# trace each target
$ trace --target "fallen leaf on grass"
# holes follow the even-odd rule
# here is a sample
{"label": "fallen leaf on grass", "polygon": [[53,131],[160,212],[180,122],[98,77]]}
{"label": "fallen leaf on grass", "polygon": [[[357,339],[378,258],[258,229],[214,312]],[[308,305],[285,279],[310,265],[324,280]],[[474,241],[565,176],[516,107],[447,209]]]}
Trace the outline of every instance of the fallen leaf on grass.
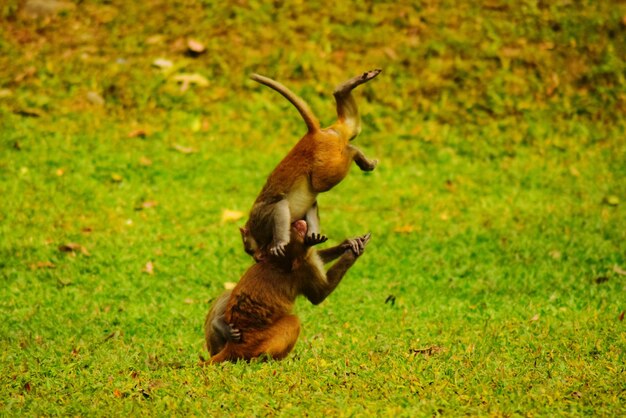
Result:
{"label": "fallen leaf on grass", "polygon": [[116,389],[113,391],[113,395],[117,398],[121,398],[125,396],[124,395],[120,390]]}
{"label": "fallen leaf on grass", "polygon": [[394,232],[401,233],[408,233],[415,232],[417,228],[412,225],[402,225],[404,226],[399,226],[395,228],[394,227]]}
{"label": "fallen leaf on grass", "polygon": [[106,337],[105,337],[104,341],[107,341],[112,339],[116,339],[122,335],[124,335],[119,331],[115,331],[111,333]]}
{"label": "fallen leaf on grass", "polygon": [[621,268],[617,265],[614,265],[613,267],[613,271],[618,274],[621,275],[625,275],[626,277],[626,270],[625,270]]}
{"label": "fallen leaf on grass", "polygon": [[554,251],[550,251],[549,255],[554,259],[557,260],[561,259],[562,255],[562,253],[561,252],[557,250],[552,250]]}
{"label": "fallen leaf on grass", "polygon": [[620,320],[618,321],[622,321],[624,320],[625,312],[626,311],[622,311],[618,318]]}
{"label": "fallen leaf on grass", "polygon": [[57,266],[53,263],[48,261],[39,261],[41,262],[34,263],[29,266],[31,270],[41,269],[48,268],[54,268]]}
{"label": "fallen leaf on grass", "polygon": [[421,354],[426,356],[430,356],[434,354],[437,354],[443,351],[443,347],[435,346],[429,346],[431,347],[419,348],[413,348],[409,349],[410,353],[415,354]]}
{"label": "fallen leaf on grass", "polygon": [[84,255],[89,255],[89,253],[85,247],[77,243],[70,242],[70,243],[63,244],[58,247],[59,251],[63,252],[74,253],[79,252]]}
{"label": "fallen leaf on grass", "polygon": [[532,321],[538,321],[540,316],[538,315],[540,314],[536,314],[529,320]]}
{"label": "fallen leaf on grass", "polygon": [[57,287],[59,288],[63,288],[72,285],[72,281],[68,279],[64,280],[59,278],[57,280]]}
{"label": "fallen leaf on grass", "polygon": [[240,219],[244,216],[244,213],[240,211],[234,210],[224,209],[222,212],[221,218],[222,222],[232,222],[236,221]]}
{"label": "fallen leaf on grass", "polygon": [[158,202],[154,201],[144,201],[136,206],[135,209],[135,210],[139,210],[153,208],[157,206],[158,206]]}
{"label": "fallen leaf on grass", "polygon": [[237,283],[231,282],[225,282],[224,285],[224,289],[227,290],[231,290],[235,288],[236,284]]}
{"label": "fallen leaf on grass", "polygon": [[173,144],[172,147],[172,149],[184,154],[191,154],[196,152],[196,150],[195,149],[191,147],[187,147],[179,144]]}
{"label": "fallen leaf on grass", "polygon": [[44,115],[45,114],[42,110],[28,107],[29,108],[23,108],[15,110],[14,113],[15,113],[21,116],[32,117],[40,117]]}
{"label": "fallen leaf on grass", "polygon": [[205,46],[200,42],[196,40],[190,38],[187,42],[188,51],[193,55],[199,55],[205,52],[206,50]]}
{"label": "fallen leaf on grass", "polygon": [[150,275],[153,275],[154,273],[154,266],[152,262],[153,261],[148,261],[142,271]]}
{"label": "fallen leaf on grass", "polygon": [[582,393],[577,391],[573,391],[571,395],[573,398],[577,398],[578,399],[582,398]]}
{"label": "fallen leaf on grass", "polygon": [[101,106],[105,104],[105,101],[103,97],[98,93],[93,91],[89,91],[86,96],[87,100],[91,103],[95,105]]}
{"label": "fallen leaf on grass", "polygon": [[137,138],[135,137],[144,138],[148,136],[148,135],[147,131],[144,129],[138,129],[131,131],[128,135],[127,134],[128,138]]}
{"label": "fallen leaf on grass", "polygon": [[163,69],[170,68],[173,66],[173,62],[169,60],[160,58],[157,59],[156,59],[152,62],[152,66]]}
{"label": "fallen leaf on grass", "polygon": [[193,304],[195,303],[194,299],[190,298],[185,298],[183,302],[186,304]]}
{"label": "fallen leaf on grass", "polygon": [[182,73],[184,74],[179,74],[173,77],[174,81],[181,83],[181,91],[186,91],[191,85],[195,85],[201,87],[205,87],[209,85],[209,81],[203,76],[197,73]]}
{"label": "fallen leaf on grass", "polygon": [[139,164],[145,167],[152,165],[152,161],[148,158],[145,156],[141,156],[139,160]]}
{"label": "fallen leaf on grass", "polygon": [[610,206],[618,206],[620,202],[618,197],[614,195],[610,195],[606,197],[605,196],[604,203]]}

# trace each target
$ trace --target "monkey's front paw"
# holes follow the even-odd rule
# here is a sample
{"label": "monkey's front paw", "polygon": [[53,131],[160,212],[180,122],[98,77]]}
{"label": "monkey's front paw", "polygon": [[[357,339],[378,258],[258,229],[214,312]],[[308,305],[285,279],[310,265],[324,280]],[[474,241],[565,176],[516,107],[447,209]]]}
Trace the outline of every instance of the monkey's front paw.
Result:
{"label": "monkey's front paw", "polygon": [[233,324],[229,324],[230,330],[230,340],[233,342],[240,342],[241,340],[241,331],[233,326],[235,325]]}
{"label": "monkey's front paw", "polygon": [[365,234],[365,235],[351,239],[347,240],[344,246],[348,249],[352,251],[354,255],[358,257],[363,253],[365,248],[371,237],[370,233]]}
{"label": "monkey's front paw", "polygon": [[310,246],[312,246],[320,244],[327,241],[328,239],[326,236],[318,233],[314,233],[306,236],[304,240],[305,245]]}
{"label": "monkey's front paw", "polygon": [[277,257],[284,257],[285,255],[285,248],[286,244],[280,243],[278,243],[274,245],[269,249],[270,254]]}

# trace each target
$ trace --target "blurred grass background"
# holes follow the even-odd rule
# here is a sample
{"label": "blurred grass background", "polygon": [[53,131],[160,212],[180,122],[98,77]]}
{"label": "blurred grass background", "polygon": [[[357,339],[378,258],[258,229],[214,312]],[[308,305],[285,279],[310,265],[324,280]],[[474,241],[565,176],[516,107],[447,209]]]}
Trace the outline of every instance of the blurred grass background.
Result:
{"label": "blurred grass background", "polygon": [[[6,415],[293,415],[297,414],[370,415],[620,415],[624,413],[626,226],[625,56],[626,4],[622,1],[513,1],[318,2],[82,1],[10,0],[0,6],[0,309],[2,409]],[[372,230],[372,244],[335,292],[321,307],[297,304],[304,330],[293,354],[283,362],[198,368],[198,356],[204,356],[201,326],[208,304],[229,281],[236,281],[251,261],[242,251],[237,226],[224,210],[246,213],[269,172],[305,130],[295,110],[277,94],[246,79],[254,71],[279,80],[304,97],[326,125],[334,120],[333,86],[369,68],[384,68],[381,76],[356,91],[364,129],[354,143],[381,163],[369,176],[355,168],[342,184],[320,197],[322,229],[334,242]]]}

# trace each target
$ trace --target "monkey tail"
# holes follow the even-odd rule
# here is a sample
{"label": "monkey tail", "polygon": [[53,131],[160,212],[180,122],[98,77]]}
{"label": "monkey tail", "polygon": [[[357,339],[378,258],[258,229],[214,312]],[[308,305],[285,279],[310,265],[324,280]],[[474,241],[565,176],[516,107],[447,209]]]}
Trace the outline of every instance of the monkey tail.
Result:
{"label": "monkey tail", "polygon": [[278,92],[284,97],[293,105],[296,107],[307,126],[309,132],[312,132],[320,130],[320,123],[309,107],[307,103],[282,84],[269,78],[253,73],[250,77],[254,80],[273,89]]}

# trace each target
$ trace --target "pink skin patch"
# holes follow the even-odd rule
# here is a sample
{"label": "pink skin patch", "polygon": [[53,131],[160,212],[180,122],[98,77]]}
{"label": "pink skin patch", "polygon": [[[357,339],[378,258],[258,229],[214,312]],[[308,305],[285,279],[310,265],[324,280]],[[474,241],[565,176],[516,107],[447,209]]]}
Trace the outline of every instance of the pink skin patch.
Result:
{"label": "pink skin patch", "polygon": [[292,225],[292,226],[301,237],[305,237],[308,227],[306,221],[302,220],[296,220]]}

